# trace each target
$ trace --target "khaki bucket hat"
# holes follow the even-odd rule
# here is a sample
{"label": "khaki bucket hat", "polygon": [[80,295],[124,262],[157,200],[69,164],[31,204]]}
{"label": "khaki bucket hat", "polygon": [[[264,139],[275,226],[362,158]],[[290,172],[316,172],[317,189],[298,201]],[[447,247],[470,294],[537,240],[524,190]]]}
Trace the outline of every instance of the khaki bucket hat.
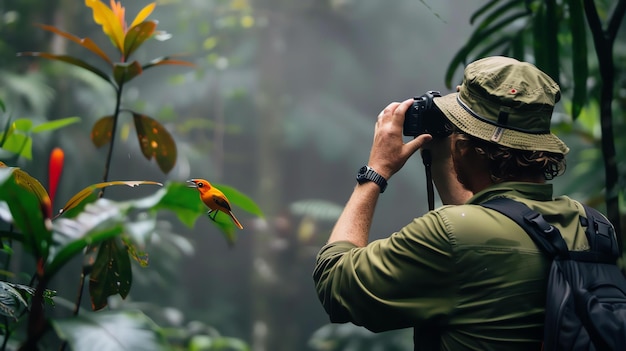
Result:
{"label": "khaki bucket hat", "polygon": [[515,149],[568,154],[569,148],[560,139],[550,132],[550,123],[555,104],[560,100],[560,90],[558,84],[547,75],[532,64],[501,56],[483,58],[473,62],[466,67],[460,91],[432,100],[454,125],[462,131],[477,138]]}

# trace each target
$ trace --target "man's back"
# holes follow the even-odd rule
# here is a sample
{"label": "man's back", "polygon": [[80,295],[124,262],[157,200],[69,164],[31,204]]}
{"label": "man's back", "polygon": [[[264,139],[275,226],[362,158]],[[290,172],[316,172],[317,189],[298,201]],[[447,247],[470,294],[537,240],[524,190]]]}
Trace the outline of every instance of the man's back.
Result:
{"label": "man's back", "polygon": [[331,263],[332,259],[322,254],[318,261],[316,280],[320,297],[332,320],[338,322],[350,321],[376,331],[417,326],[439,329],[441,350],[520,350],[539,349],[542,332],[546,285],[549,263],[523,229],[503,215],[477,204],[495,196],[506,196],[514,198],[545,214],[546,218],[561,230],[571,248],[585,249],[587,244],[584,232],[578,225],[578,216],[581,210],[577,203],[565,197],[551,201],[551,186],[520,183],[503,183],[475,196],[471,204],[443,207],[415,220],[390,238],[371,243],[367,249],[356,249],[338,262]]}

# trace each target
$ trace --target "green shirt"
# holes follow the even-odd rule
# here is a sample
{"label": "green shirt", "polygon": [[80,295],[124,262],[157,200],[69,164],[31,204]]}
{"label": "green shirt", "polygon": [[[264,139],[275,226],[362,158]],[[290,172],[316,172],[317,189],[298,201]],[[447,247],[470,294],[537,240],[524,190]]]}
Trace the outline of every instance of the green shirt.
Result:
{"label": "green shirt", "polygon": [[326,245],[319,252],[313,276],[319,297],[332,322],[352,322],[375,332],[412,327],[436,326],[441,331],[441,350],[526,350],[539,349],[542,333],[544,305],[549,263],[522,228],[502,214],[478,205],[494,197],[509,197],[522,202],[544,215],[547,221],[559,228],[571,250],[585,250],[588,246],[584,230],[579,224],[579,215],[585,215],[581,204],[567,197],[552,198],[552,184],[508,182],[492,186],[475,195],[465,205],[441,207],[415,219],[399,231],[384,239],[374,241],[361,249],[348,242],[338,242]]}

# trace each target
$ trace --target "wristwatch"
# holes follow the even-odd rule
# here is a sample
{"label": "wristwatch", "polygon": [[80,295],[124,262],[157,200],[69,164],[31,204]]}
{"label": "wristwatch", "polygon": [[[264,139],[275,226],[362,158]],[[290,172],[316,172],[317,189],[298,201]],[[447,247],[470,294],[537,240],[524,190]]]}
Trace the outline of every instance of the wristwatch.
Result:
{"label": "wristwatch", "polygon": [[387,180],[373,169],[367,165],[360,168],[357,174],[356,179],[359,184],[362,184],[366,182],[371,181],[377,184],[381,188],[380,192],[383,193],[387,186]]}

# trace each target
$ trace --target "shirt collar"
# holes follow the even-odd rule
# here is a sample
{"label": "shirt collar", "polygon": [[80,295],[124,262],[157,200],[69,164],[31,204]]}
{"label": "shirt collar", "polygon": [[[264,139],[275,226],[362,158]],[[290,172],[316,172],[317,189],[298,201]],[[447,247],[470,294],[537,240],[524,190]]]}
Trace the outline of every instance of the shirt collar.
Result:
{"label": "shirt collar", "polygon": [[466,202],[469,204],[477,204],[482,203],[494,197],[507,196],[521,197],[541,201],[548,201],[553,199],[553,185],[549,183],[539,184],[541,183],[519,182],[505,182],[496,184],[490,186],[477,193]]}

